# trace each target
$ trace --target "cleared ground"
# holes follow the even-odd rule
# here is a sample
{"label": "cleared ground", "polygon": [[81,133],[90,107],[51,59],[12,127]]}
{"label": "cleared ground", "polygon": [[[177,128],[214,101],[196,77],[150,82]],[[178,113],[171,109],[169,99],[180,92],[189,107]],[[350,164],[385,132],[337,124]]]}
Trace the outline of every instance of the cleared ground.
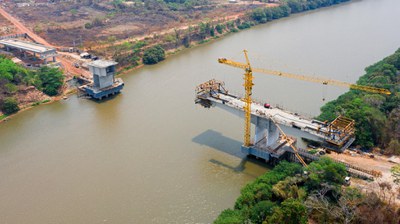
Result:
{"label": "cleared ground", "polygon": [[12,2],[8,2],[2,5],[8,12],[19,19],[29,28],[41,36],[54,45],[61,46],[70,46],[83,44],[94,41],[107,41],[109,36],[114,36],[118,39],[124,39],[137,36],[150,35],[155,32],[159,32],[170,29],[179,27],[198,24],[201,21],[212,20],[216,18],[232,17],[237,14],[242,14],[250,9],[267,4],[254,1],[239,1],[239,3],[232,4],[227,1],[207,1],[207,4],[186,8],[182,6],[176,10],[172,10],[169,6],[156,3],[158,1],[149,1],[140,5],[125,5],[117,6],[113,5],[111,1],[103,0],[94,2],[90,1],[72,2],[56,1],[52,3],[38,4],[40,3],[22,4]]}

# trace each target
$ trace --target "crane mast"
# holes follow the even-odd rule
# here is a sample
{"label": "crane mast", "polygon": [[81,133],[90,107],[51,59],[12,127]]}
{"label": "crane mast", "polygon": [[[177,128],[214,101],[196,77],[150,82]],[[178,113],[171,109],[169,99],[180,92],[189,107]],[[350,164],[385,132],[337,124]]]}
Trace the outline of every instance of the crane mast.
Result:
{"label": "crane mast", "polygon": [[247,53],[247,50],[244,50],[244,53],[246,60],[245,72],[244,76],[245,84],[244,82],[245,92],[245,99],[244,97],[245,104],[244,108],[245,116],[245,123],[244,140],[244,144],[246,147],[250,146],[251,130],[251,105],[252,101],[251,99],[253,83],[252,69],[250,63]]}

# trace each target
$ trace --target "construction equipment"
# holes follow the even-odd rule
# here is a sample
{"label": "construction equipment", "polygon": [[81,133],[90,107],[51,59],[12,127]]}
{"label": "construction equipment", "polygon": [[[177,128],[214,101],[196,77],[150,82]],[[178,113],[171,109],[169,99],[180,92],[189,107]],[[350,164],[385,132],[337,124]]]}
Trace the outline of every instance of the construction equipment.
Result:
{"label": "construction equipment", "polygon": [[245,125],[244,140],[244,144],[246,147],[250,146],[250,135],[251,129],[250,131],[251,125],[251,104],[252,100],[251,99],[253,82],[252,81],[253,77],[252,74],[252,70],[248,56],[246,50],[244,50],[244,54],[246,59],[246,63],[247,63],[244,68],[245,70],[244,78],[245,82],[244,84],[245,90],[245,99],[244,97],[245,104],[244,108],[245,116]]}
{"label": "construction equipment", "polygon": [[271,117],[271,120],[275,123],[279,130],[281,134],[283,139],[286,140],[288,145],[293,149],[294,153],[294,154],[301,164],[305,167],[307,167],[307,164],[299,154],[297,149],[295,145],[294,146],[295,141],[291,138],[286,135],[278,124],[279,123],[275,122]]}
{"label": "construction equipment", "polygon": [[[346,87],[353,89],[365,91],[375,93],[390,95],[390,91],[383,89],[367,86],[362,86],[339,81],[308,76],[294,74],[271,70],[256,68],[252,68],[248,57],[247,50],[243,50],[246,61],[246,63],[242,63],[229,60],[225,58],[219,58],[218,61],[219,63],[229,65],[233,67],[240,68],[245,70],[244,78],[245,96],[243,100],[245,104],[243,108],[245,113],[245,121],[244,142],[244,146],[248,147],[251,146],[250,140],[251,114],[251,107],[252,99],[251,99],[253,83],[253,77],[252,73],[257,72],[271,75],[280,76],[313,82],[320,83],[324,85],[332,85]],[[294,147],[292,142],[291,146],[294,151],[296,156],[302,164],[306,166],[306,164],[298,153],[296,148]],[[348,121],[344,127],[340,127],[345,129],[354,126],[354,122]],[[337,119],[337,124],[341,123],[341,121],[346,120],[346,118],[341,117]],[[289,139],[283,132],[279,127],[281,132],[287,139],[289,142]],[[342,124],[337,126],[343,126]]]}
{"label": "construction equipment", "polygon": [[[391,93],[389,90],[375,87],[358,85],[345,82],[336,80],[319,78],[319,77],[308,76],[278,71],[266,69],[256,68],[251,68],[251,71],[254,72],[262,73],[270,75],[279,76],[301,80],[306,81],[318,83],[325,85],[330,85],[350,88],[351,89],[364,91],[373,93],[377,93],[381,94],[390,95]],[[249,67],[247,52],[248,51],[244,50],[247,64],[242,63],[233,61],[225,58],[219,58],[218,61],[220,63],[229,65],[233,67],[241,68],[245,70]]]}

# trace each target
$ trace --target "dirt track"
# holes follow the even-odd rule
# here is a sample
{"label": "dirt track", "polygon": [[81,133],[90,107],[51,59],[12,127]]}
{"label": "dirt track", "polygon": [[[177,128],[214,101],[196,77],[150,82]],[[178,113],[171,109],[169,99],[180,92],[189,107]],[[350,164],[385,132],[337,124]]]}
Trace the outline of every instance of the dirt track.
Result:
{"label": "dirt track", "polygon": [[[26,33],[35,41],[39,43],[48,46],[55,47],[57,46],[52,45],[25,26],[15,18],[4,10],[4,9],[0,7],[0,13],[3,17],[11,22],[15,27],[21,31],[21,33]],[[60,58],[60,56],[56,58],[59,60],[62,65],[67,78],[71,78],[74,75],[84,75],[85,77],[89,77],[89,72],[85,70],[77,68],[73,65],[73,61],[61,56]]]}

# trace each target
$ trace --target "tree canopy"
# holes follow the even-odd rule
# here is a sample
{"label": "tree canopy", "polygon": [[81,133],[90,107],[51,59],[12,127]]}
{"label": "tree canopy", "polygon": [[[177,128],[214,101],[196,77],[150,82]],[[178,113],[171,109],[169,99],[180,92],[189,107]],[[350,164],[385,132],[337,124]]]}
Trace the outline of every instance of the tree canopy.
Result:
{"label": "tree canopy", "polygon": [[[370,224],[377,223],[398,223],[400,219],[399,207],[392,203],[394,194],[388,184],[384,183],[379,184],[382,192],[387,192],[381,195],[374,193],[369,193],[365,194],[355,188],[342,186],[343,181],[347,173],[344,165],[335,163],[329,158],[322,157],[320,160],[310,163],[307,168],[302,168],[299,164],[291,163],[285,161],[281,162],[274,168],[247,185],[241,190],[241,194],[237,200],[233,209],[227,209],[223,211],[214,223],[219,224],[237,223],[274,224],[278,223],[299,224],[306,224],[310,219],[317,223],[366,223]],[[385,195],[392,195],[389,201]],[[398,169],[395,174],[398,176]],[[305,170],[309,174],[304,174]]]}
{"label": "tree canopy", "polygon": [[145,50],[143,55],[143,59],[142,59],[144,64],[155,64],[165,59],[165,51],[160,45],[156,45],[156,46],[149,48]]}
{"label": "tree canopy", "polygon": [[[300,164],[294,163],[290,163],[285,161],[281,162],[272,170],[259,177],[254,181],[246,186],[241,190],[241,194],[236,201],[234,209],[228,209],[222,212],[220,216],[215,221],[215,223],[243,223],[250,221],[253,223],[307,223],[308,219],[307,207],[304,203],[310,193],[320,190],[323,186],[330,186],[331,191],[340,192],[340,187],[347,173],[344,165],[335,163],[330,158],[323,158],[318,161],[311,163],[308,168],[302,168]],[[302,175],[305,170],[309,171],[310,175]],[[325,182],[325,185],[320,184]]]}

